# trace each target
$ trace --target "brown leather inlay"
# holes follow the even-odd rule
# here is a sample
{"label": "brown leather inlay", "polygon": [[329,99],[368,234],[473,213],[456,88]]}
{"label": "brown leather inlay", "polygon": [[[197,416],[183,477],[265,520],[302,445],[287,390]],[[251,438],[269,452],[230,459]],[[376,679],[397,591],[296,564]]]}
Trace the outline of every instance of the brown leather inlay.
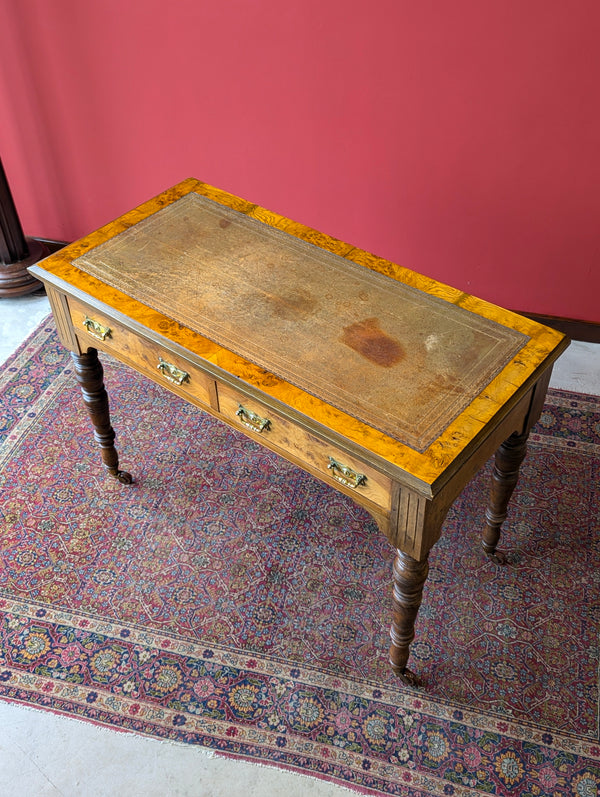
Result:
{"label": "brown leather inlay", "polygon": [[78,268],[365,423],[419,451],[424,451],[503,369],[530,338],[524,334],[348,260],[195,193],[191,192],[73,261]]}

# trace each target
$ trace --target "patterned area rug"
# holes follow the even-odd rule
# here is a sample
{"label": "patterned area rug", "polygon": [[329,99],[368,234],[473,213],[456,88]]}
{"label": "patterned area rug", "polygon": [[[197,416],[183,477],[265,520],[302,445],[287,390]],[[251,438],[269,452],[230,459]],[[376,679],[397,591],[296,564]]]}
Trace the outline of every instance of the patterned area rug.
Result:
{"label": "patterned area rug", "polygon": [[442,539],[434,549],[410,663],[426,683],[420,691],[401,686],[388,671],[387,652],[393,551],[367,513],[340,494],[106,357],[104,362],[122,467],[135,474],[131,488],[104,477],[69,360],[47,321],[0,370],[0,695],[6,699],[157,737],[202,745],[217,751],[325,777],[365,793],[400,795],[495,795],[592,797],[600,793],[600,746],[598,724],[598,627],[600,623],[600,398],[551,390],[541,421],[535,428],[502,541],[508,564],[499,568],[481,555],[479,542],[490,467],[471,483],[450,512]]}

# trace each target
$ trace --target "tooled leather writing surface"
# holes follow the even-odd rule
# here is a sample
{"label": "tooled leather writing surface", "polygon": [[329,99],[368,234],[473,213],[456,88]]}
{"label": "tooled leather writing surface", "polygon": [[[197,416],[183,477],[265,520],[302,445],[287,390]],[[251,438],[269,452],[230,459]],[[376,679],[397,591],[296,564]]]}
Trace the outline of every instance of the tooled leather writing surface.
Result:
{"label": "tooled leather writing surface", "polygon": [[77,267],[364,422],[420,452],[425,450],[529,340],[525,335],[328,252],[195,193],[190,193],[93,249],[73,262]]}

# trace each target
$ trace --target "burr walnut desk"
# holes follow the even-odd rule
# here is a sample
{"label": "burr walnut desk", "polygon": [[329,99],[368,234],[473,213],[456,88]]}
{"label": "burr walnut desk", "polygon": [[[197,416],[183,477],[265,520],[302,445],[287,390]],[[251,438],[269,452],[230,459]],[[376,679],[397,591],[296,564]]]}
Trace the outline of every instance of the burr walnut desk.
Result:
{"label": "burr walnut desk", "polygon": [[531,428],[541,412],[553,362],[569,344],[562,334],[329,237],[190,178],[29,269],[46,287],[61,340],[70,351],[107,472],[127,484],[132,477],[120,469],[97,350],[101,349],[353,498],[370,512],[397,552],[394,563],[390,661],[394,671],[409,684],[417,681],[406,665],[428,567],[428,553],[439,537],[448,508],[480,467],[497,452],[482,540],[484,552],[499,563],[503,556],[495,550]]}

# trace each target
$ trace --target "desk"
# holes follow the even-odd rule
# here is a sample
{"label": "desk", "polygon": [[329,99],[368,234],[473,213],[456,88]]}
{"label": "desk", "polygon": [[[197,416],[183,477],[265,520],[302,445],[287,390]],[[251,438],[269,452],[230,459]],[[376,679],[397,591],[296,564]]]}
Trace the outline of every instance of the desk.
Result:
{"label": "desk", "polygon": [[471,478],[495,452],[496,458],[482,539],[483,551],[498,564],[504,562],[497,545],[530,430],[541,412],[553,364],[569,343],[562,334],[322,234],[196,180],[188,179],[29,269],[46,286],[61,341],[72,353],[75,371],[107,472],[127,485],[132,477],[119,466],[98,350],[104,350],[201,409],[212,414],[346,494],[368,510],[396,550],[393,574],[390,662],[395,674],[411,685],[418,681],[407,665],[431,549],[440,536],[447,510]]}

